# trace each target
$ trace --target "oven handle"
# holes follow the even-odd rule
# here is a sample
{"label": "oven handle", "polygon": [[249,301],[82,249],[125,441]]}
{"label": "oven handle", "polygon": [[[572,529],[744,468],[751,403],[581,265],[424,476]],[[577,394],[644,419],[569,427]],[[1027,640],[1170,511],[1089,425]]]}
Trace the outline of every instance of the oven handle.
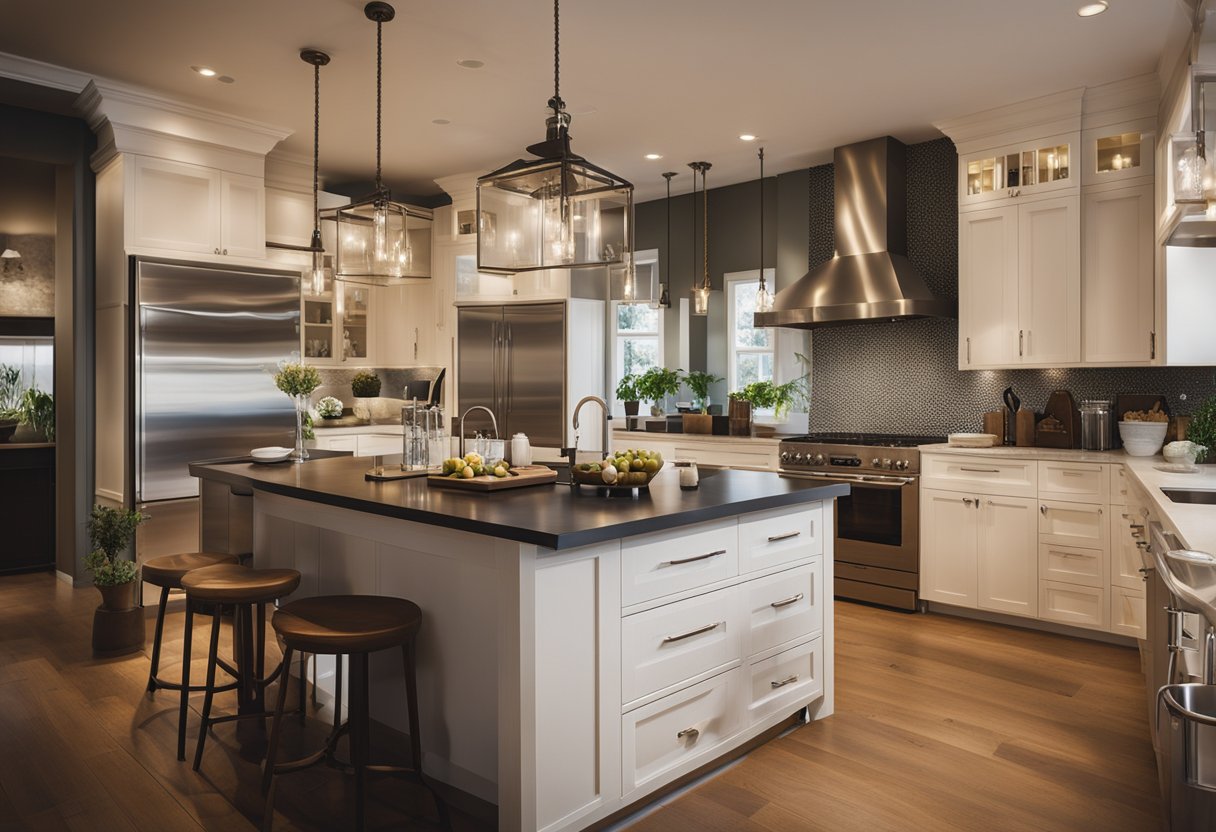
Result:
{"label": "oven handle", "polygon": [[916,479],[910,478],[883,477],[879,478],[870,476],[841,474],[837,475],[814,472],[795,472],[781,471],[780,475],[784,477],[810,479],[854,485],[899,488],[914,483]]}

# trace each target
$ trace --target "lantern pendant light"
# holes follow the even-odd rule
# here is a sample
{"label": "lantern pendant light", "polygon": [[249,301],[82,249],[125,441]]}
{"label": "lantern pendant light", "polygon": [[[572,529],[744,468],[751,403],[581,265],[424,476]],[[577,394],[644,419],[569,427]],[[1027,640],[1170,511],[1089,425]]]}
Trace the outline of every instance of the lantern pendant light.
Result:
{"label": "lantern pendant light", "polygon": [[[711,289],[708,265],[708,200],[706,178],[706,172],[712,167],[711,163],[702,161],[689,163],[694,173],[694,253],[692,298],[693,302],[692,314],[698,316],[707,316]],[[701,189],[703,204],[702,216],[703,220],[702,251],[702,281],[696,284],[695,222],[696,212],[696,173],[701,175]]]}
{"label": "lantern pendant light", "polygon": [[369,2],[364,9],[365,16],[376,23],[376,164],[374,188],[370,195],[343,207],[322,212],[321,220],[333,224],[334,274],[336,280],[374,285],[391,285],[407,282],[406,278],[426,278],[429,274],[429,263],[415,264],[409,233],[412,228],[427,229],[431,220],[430,212],[392,201],[391,192],[382,180],[382,78],[383,56],[382,26],[395,18],[395,9],[387,2]]}
{"label": "lantern pendant light", "polygon": [[476,188],[479,228],[495,227],[495,234],[478,233],[478,268],[481,272],[508,274],[551,268],[624,267],[626,284],[636,285],[633,269],[633,184],[571,152],[570,116],[560,95],[560,0],[554,1],[554,92],[547,105],[553,112],[546,120],[546,139],[525,149],[537,159],[519,159],[478,179]]}
{"label": "lantern pendant light", "polygon": [[773,298],[767,287],[764,265],[764,251],[765,247],[764,228],[764,149],[762,146],[758,152],[760,167],[759,189],[760,193],[759,234],[760,239],[759,278],[759,286],[756,298],[754,312],[772,312]]}
{"label": "lantern pendant light", "polygon": [[309,247],[312,253],[312,266],[304,276],[311,294],[320,295],[324,293],[326,284],[326,275],[324,267],[324,249],[322,243],[318,197],[319,187],[319,149],[320,67],[327,65],[330,61],[330,56],[322,51],[311,49],[304,49],[299,53],[302,60],[314,67],[314,131],[313,154],[313,181],[312,185],[314,226]]}
{"label": "lantern pendant light", "polygon": [[657,307],[666,309],[671,307],[671,300],[669,288],[671,279],[670,264],[671,238],[671,179],[679,173],[670,171],[662,174],[666,182],[666,241],[664,251],[664,262],[660,294],[657,303]]}

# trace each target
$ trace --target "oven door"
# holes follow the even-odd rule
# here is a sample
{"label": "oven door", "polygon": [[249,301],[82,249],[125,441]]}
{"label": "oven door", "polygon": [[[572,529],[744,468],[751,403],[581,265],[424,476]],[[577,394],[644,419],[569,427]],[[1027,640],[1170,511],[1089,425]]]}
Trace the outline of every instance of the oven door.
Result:
{"label": "oven door", "polygon": [[832,474],[817,472],[782,472],[784,476],[850,484],[851,494],[835,499],[835,557],[837,561],[916,573],[919,565],[919,504],[917,479],[910,477],[854,474]]}

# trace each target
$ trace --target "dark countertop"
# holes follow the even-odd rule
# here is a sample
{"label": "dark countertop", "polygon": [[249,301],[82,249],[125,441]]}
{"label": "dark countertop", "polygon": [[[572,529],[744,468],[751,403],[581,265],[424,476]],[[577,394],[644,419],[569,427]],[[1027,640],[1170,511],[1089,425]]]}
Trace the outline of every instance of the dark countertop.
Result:
{"label": "dark countertop", "polygon": [[782,478],[774,473],[738,470],[702,470],[700,489],[686,492],[679,489],[677,472],[669,465],[638,498],[597,496],[590,488],[577,492],[565,485],[534,486],[489,493],[478,493],[428,487],[425,478],[370,483],[363,478],[372,461],[367,457],[345,457],[266,465],[247,462],[209,462],[190,465],[192,475],[236,486],[330,505],[558,549],[565,549],[737,515],[829,499],[849,493],[848,485]]}

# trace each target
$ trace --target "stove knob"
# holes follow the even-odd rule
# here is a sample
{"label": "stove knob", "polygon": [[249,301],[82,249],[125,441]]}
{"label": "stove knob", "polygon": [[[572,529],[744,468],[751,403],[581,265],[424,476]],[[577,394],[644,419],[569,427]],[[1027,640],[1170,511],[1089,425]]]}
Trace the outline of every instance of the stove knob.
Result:
{"label": "stove knob", "polygon": [[880,460],[879,458],[873,458],[871,461],[871,467],[877,468],[881,467]]}
{"label": "stove knob", "polygon": [[909,467],[909,460],[898,460],[896,463],[896,469],[902,471],[906,471]]}
{"label": "stove knob", "polygon": [[791,454],[787,451],[780,452],[780,461],[784,463],[789,462],[791,458]]}
{"label": "stove knob", "polygon": [[815,465],[821,465],[825,464],[825,458],[823,454],[815,454],[811,462]]}
{"label": "stove knob", "polygon": [[881,467],[888,469],[891,469],[893,466],[892,460],[889,458],[884,458],[882,461]]}
{"label": "stove knob", "polygon": [[799,464],[803,464],[805,457],[801,452],[797,452],[794,457],[794,461]]}

